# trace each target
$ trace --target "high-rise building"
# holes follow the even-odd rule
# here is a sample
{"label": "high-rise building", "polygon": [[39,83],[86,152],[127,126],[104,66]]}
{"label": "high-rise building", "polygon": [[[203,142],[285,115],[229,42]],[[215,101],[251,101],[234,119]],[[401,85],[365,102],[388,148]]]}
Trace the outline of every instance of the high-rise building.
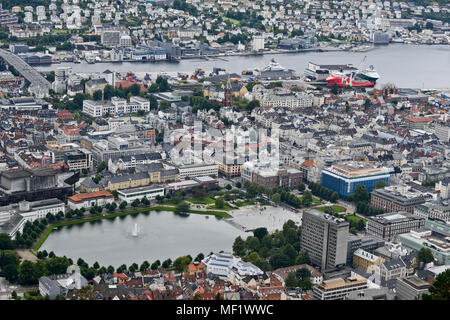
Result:
{"label": "high-rise building", "polygon": [[52,84],[52,89],[57,93],[66,93],[67,89],[67,84],[69,75],[71,71],[71,67],[58,67],[55,72],[55,79],[53,83]]}
{"label": "high-rise building", "polygon": [[446,143],[450,141],[450,125],[447,123],[440,123],[435,126],[435,133],[436,135],[441,141]]}
{"label": "high-rise building", "polygon": [[312,263],[320,267],[322,271],[335,268],[346,264],[348,235],[349,229],[349,223],[343,219],[335,217],[314,209],[304,211],[302,221],[301,249],[307,252]]}

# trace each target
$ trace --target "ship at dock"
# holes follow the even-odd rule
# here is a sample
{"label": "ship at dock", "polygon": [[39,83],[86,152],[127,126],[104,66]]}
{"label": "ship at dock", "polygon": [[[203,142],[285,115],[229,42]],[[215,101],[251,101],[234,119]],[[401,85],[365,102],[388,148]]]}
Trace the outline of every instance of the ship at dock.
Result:
{"label": "ship at dock", "polygon": [[372,65],[370,65],[368,69],[363,70],[357,74],[358,77],[365,80],[376,83],[375,82],[381,77],[379,75]]}
{"label": "ship at dock", "polygon": [[365,56],[356,68],[352,64],[328,65],[321,65],[310,62],[307,69],[305,71],[305,75],[307,79],[315,81],[318,84],[322,83],[327,85],[329,87],[337,86],[338,87],[374,87],[380,76],[372,65],[371,65],[366,69],[361,70],[360,67],[366,59]]}

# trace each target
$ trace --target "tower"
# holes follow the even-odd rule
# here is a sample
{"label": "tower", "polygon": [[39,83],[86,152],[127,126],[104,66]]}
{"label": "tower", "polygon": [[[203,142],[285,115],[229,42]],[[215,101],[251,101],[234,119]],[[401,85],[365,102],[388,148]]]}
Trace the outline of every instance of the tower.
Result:
{"label": "tower", "polygon": [[229,76],[225,87],[224,99],[225,98],[223,102],[223,106],[226,107],[232,107],[232,89],[231,84]]}

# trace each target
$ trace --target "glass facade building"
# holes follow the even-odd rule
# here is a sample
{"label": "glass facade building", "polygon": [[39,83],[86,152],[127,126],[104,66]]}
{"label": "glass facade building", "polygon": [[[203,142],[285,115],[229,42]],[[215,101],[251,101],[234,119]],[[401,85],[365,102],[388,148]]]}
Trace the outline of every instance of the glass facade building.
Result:
{"label": "glass facade building", "polygon": [[359,167],[347,165],[338,166],[337,164],[322,170],[321,182],[322,186],[337,192],[339,196],[345,198],[351,195],[355,189],[356,185],[361,184],[365,186],[370,193],[373,186],[377,181],[382,180],[389,184],[390,172],[385,168],[370,168],[359,166]]}

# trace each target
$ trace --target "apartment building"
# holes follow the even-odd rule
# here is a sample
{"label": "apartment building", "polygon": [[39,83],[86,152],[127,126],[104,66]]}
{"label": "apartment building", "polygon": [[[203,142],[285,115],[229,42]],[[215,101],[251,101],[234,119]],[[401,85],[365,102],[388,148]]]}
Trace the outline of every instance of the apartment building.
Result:
{"label": "apartment building", "polygon": [[353,254],[353,267],[362,269],[366,271],[373,266],[381,264],[384,260],[384,259],[362,249],[357,249]]}
{"label": "apartment building", "polygon": [[82,148],[75,151],[70,152],[64,154],[64,161],[68,166],[70,171],[79,171],[85,169],[92,170],[93,168],[93,159],[92,152],[86,149]]}

